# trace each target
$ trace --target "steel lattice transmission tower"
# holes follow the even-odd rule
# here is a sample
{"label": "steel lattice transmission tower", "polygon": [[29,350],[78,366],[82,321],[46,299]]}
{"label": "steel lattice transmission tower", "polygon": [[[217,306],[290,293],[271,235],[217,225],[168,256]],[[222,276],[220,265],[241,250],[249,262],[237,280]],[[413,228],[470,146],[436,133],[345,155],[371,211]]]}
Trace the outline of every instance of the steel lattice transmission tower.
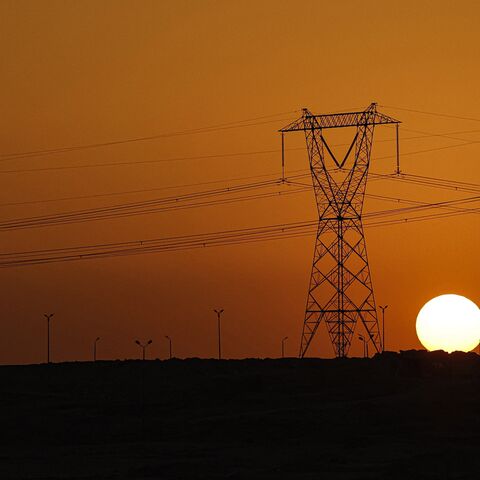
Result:
{"label": "steel lattice transmission tower", "polygon": [[[376,307],[362,223],[362,211],[375,125],[397,124],[397,155],[398,151],[398,121],[376,111],[376,104],[372,103],[365,111],[333,114],[315,115],[305,108],[301,117],[282,129],[282,165],[284,165],[284,134],[288,132],[304,131],[319,218],[315,248],[300,348],[300,357],[304,357],[321,322],[325,322],[337,358],[348,354],[357,322],[361,323],[365,329],[367,341],[372,343],[377,352],[382,352]],[[342,162],[336,159],[324,136],[325,129],[352,127],[357,131]],[[349,159],[353,150],[353,159]]]}

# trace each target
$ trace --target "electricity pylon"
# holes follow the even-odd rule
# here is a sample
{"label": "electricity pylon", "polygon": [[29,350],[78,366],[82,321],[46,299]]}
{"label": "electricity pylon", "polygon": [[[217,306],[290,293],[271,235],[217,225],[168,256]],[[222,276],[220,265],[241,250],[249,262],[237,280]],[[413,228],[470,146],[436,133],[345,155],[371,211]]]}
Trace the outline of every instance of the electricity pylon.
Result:
{"label": "electricity pylon", "polygon": [[[321,322],[325,323],[337,358],[345,357],[348,353],[357,322],[362,324],[366,332],[367,342],[371,342],[378,353],[382,351],[381,339],[362,223],[362,211],[375,125],[397,124],[397,146],[399,121],[377,112],[376,104],[372,103],[365,111],[333,114],[315,115],[305,108],[301,117],[280,130],[282,134],[282,169],[284,164],[284,133],[302,130],[305,134],[313,185],[319,217],[315,248],[300,348],[300,357],[304,357]],[[343,160],[338,161],[327,143],[323,133],[325,129],[354,127],[357,131]],[[353,161],[348,160],[353,150]]]}

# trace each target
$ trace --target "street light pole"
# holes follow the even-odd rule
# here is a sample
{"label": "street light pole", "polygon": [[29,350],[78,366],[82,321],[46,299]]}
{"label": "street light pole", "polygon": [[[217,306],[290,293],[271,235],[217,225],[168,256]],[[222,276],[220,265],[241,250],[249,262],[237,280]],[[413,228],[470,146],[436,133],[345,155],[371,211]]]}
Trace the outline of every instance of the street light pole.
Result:
{"label": "street light pole", "polygon": [[54,313],[49,313],[51,314],[44,314],[44,315],[47,320],[47,362],[49,365],[50,361],[50,320],[54,315]]}
{"label": "street light pole", "polygon": [[100,337],[97,337],[94,342],[93,347],[93,361],[96,362],[97,358],[97,343],[100,339]]}
{"label": "street light pole", "polygon": [[282,358],[284,358],[285,354],[285,343],[288,338],[288,336],[287,336],[282,339]]}
{"label": "street light pole", "polygon": [[148,342],[144,344],[142,344],[139,340],[135,340],[135,343],[141,347],[142,349],[142,360],[145,361],[146,353],[146,349],[152,342],[152,340],[148,340]]}
{"label": "street light pole", "polygon": [[221,315],[224,311],[224,309],[214,309],[214,311],[217,315],[217,319],[218,339],[218,358],[220,361],[221,357],[221,330],[220,325]]}
{"label": "street light pole", "polygon": [[380,307],[382,311],[382,322],[383,332],[382,337],[383,335],[382,344],[382,353],[385,352],[385,311],[388,307],[388,305],[384,305],[386,306],[380,306]]}
{"label": "street light pole", "polygon": [[363,343],[363,358],[367,357],[366,356],[366,341],[364,337],[360,335],[358,337]]}
{"label": "street light pole", "polygon": [[169,342],[169,358],[171,361],[172,357],[172,341],[170,337],[169,336],[165,336],[166,340],[167,338]]}

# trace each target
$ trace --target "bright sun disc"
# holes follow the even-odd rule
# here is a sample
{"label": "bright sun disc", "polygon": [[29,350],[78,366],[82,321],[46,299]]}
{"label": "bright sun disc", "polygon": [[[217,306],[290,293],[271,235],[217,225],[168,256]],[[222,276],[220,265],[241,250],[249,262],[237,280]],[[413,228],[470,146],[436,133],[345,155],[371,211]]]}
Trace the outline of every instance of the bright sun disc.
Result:
{"label": "bright sun disc", "polygon": [[418,314],[416,324],[417,336],[424,347],[430,351],[443,350],[447,352],[460,351],[467,352],[473,350],[480,342],[480,310],[475,303],[462,296],[451,294],[446,294],[434,298],[426,303]]}

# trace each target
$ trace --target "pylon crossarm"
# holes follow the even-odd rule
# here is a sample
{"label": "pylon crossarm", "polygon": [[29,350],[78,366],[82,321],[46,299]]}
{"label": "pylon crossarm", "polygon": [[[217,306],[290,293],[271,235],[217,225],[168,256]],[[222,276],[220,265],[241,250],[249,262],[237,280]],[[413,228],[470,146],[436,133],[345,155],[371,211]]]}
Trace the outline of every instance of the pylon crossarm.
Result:
{"label": "pylon crossarm", "polygon": [[365,126],[374,125],[397,124],[401,123],[400,121],[376,111],[376,104],[372,103],[366,110],[353,112],[328,114],[314,115],[307,109],[303,109],[302,116],[285,127],[279,130],[280,132],[303,131],[313,129],[321,129],[349,127],[361,125]]}

